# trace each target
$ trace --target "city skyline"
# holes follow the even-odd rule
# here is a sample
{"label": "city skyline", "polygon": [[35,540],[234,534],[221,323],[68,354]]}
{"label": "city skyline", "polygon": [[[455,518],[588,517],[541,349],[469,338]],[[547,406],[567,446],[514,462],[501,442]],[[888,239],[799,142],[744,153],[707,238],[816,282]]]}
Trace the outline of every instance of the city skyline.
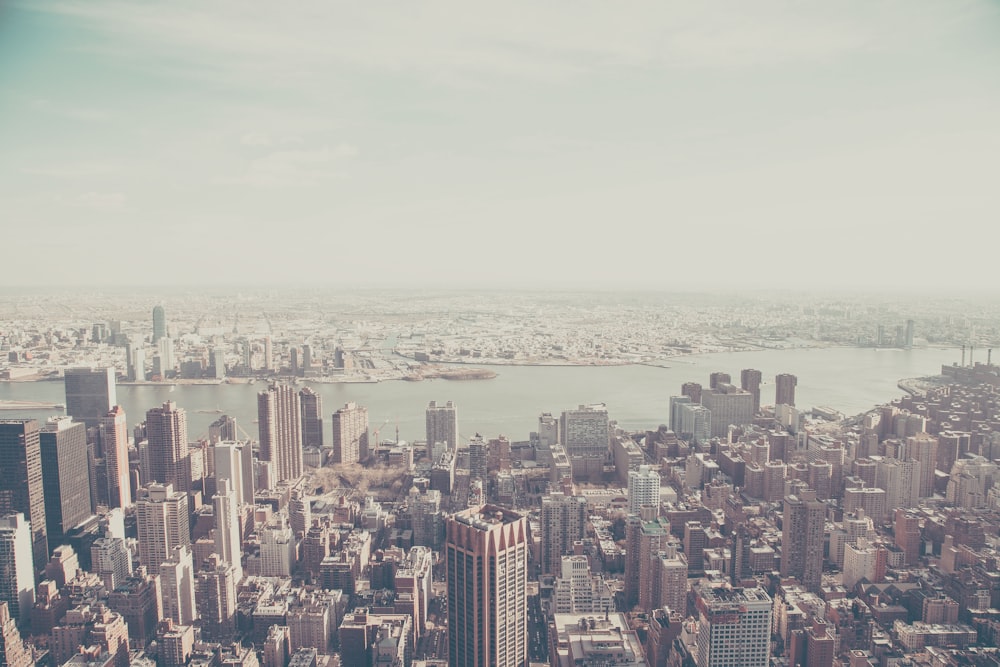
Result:
{"label": "city skyline", "polygon": [[[731,285],[726,273],[702,270],[701,255],[740,270],[740,287],[911,288],[989,284],[989,250],[998,239],[991,215],[998,205],[989,177],[1000,97],[997,87],[999,8],[984,0],[942,4],[929,2],[745,7],[735,2],[713,7],[651,2],[628,14],[601,5],[470,8],[448,2],[425,8],[340,7],[310,2],[294,11],[266,4],[251,12],[232,2],[153,4],[66,1],[6,3],[0,17],[0,117],[8,131],[0,140],[8,216],[19,225],[45,234],[47,257],[60,260],[39,277],[33,252],[11,257],[0,273],[4,285],[112,284],[123,274],[134,284],[236,284],[246,279],[186,251],[186,238],[283,268],[269,275],[280,284],[449,286],[459,274],[466,286],[675,289]],[[172,260],[164,271],[150,271],[138,253],[123,253],[115,263],[92,264],[106,237],[158,237],[158,250]],[[616,238],[669,251],[671,267],[609,261],[609,229]],[[908,268],[937,263],[940,244],[927,242],[944,232],[964,242],[965,259],[946,273],[897,268],[889,257],[905,258]],[[327,249],[359,232],[371,246],[325,262]],[[297,229],[294,251],[272,253],[268,229]]]}

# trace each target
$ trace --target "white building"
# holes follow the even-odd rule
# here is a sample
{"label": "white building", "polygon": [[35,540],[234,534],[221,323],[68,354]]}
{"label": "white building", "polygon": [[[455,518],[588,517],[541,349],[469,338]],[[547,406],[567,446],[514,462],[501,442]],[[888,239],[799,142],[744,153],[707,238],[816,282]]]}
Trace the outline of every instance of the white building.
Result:
{"label": "white building", "polygon": [[179,546],[174,548],[169,559],[160,565],[159,572],[161,579],[161,589],[163,608],[163,617],[172,619],[178,625],[189,625],[198,618],[195,595],[195,572],[192,552],[190,546]]}
{"label": "white building", "polygon": [[695,587],[696,607],[699,619],[697,662],[698,667],[768,667],[769,662],[772,609],[772,601],[763,588],[747,588],[713,587],[706,581]]}
{"label": "white building", "polygon": [[660,497],[660,474],[647,465],[640,465],[638,471],[629,471],[628,476],[628,513],[638,515],[642,506],[650,506],[659,507]]}
{"label": "white building", "polygon": [[20,625],[27,620],[35,600],[35,578],[33,561],[32,538],[30,524],[25,518],[24,514],[19,512],[0,517],[0,600],[7,601],[11,617],[16,619]]}
{"label": "white building", "polygon": [[601,576],[592,574],[587,557],[580,555],[576,556],[563,556],[561,560],[561,572],[555,581],[552,612],[556,614],[596,614],[603,615],[606,611],[614,609],[613,593],[607,581]]}
{"label": "white building", "polygon": [[173,491],[173,486],[153,483],[139,490],[136,509],[139,561],[154,573],[164,561],[169,560],[174,548],[178,546],[186,546],[190,544],[188,497],[186,493]]}
{"label": "white building", "polygon": [[260,549],[256,575],[268,577],[285,577],[290,576],[296,562],[296,544],[294,534],[285,514],[280,513],[273,516],[263,528],[260,535]]}
{"label": "white building", "polygon": [[850,591],[860,579],[866,579],[870,582],[874,582],[877,558],[877,547],[863,537],[852,543],[845,544],[843,575],[843,586]]}

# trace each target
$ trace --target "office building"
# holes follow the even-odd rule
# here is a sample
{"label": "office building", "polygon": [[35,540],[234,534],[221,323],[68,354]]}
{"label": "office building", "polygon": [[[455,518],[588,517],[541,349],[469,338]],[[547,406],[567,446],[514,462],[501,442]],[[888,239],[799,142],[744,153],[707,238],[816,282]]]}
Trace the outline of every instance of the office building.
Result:
{"label": "office building", "polygon": [[433,564],[433,554],[429,548],[417,546],[411,548],[399,565],[394,576],[393,588],[396,592],[395,612],[409,614],[413,621],[411,643],[415,646],[417,641],[425,634],[432,594]]}
{"label": "office building", "polygon": [[140,489],[135,503],[138,540],[139,563],[153,572],[158,572],[160,564],[168,560],[176,546],[188,546],[190,542],[188,495],[176,490],[170,485],[154,483]]}
{"label": "office building", "polygon": [[167,400],[161,407],[150,409],[146,415],[146,431],[150,469],[149,480],[164,485],[171,485],[176,491],[185,493],[191,490],[191,469],[188,443],[186,410]]}
{"label": "office building", "polygon": [[686,555],[676,549],[675,545],[669,545],[658,554],[661,579],[659,605],[661,607],[665,606],[674,612],[686,617],[688,588],[688,564]]}
{"label": "office building", "polygon": [[410,513],[413,536],[413,545],[418,546],[425,546],[439,551],[443,539],[445,514],[441,510],[442,497],[441,492],[435,489],[429,489],[422,493],[414,486],[410,489],[407,499],[407,503]]}
{"label": "office building", "polygon": [[697,640],[697,667],[769,667],[772,607],[773,602],[763,588],[736,588],[711,586],[708,582],[702,582],[694,587],[695,606],[699,620]]}
{"label": "office building", "polygon": [[552,595],[554,614],[602,614],[615,608],[613,596],[609,583],[601,576],[592,574],[587,555],[569,555],[561,557]]}
{"label": "office building", "polygon": [[628,471],[628,513],[639,515],[643,506],[651,506],[659,509],[660,497],[660,475],[648,465],[640,465],[638,470]]}
{"label": "office building", "polygon": [[550,449],[560,443],[560,431],[559,433],[560,420],[549,413],[543,413],[539,416],[538,433],[538,440],[540,447]]}
{"label": "office building", "polygon": [[456,451],[459,441],[459,436],[457,408],[452,401],[447,401],[444,405],[440,405],[435,401],[430,401],[425,413],[427,446],[429,451],[436,442],[445,442],[450,450]]}
{"label": "office building", "polygon": [[40,426],[35,419],[21,420],[0,420],[0,508],[0,516],[20,511],[31,526],[32,551],[36,568],[43,569],[49,558],[43,477],[40,446]]}
{"label": "office building", "polygon": [[761,371],[754,369],[743,369],[741,372],[741,388],[750,393],[753,397],[753,412],[755,415],[759,412],[760,406],[760,388],[762,380],[762,375]]}
{"label": "office building", "polygon": [[113,590],[133,575],[132,558],[125,539],[116,537],[104,537],[97,539],[91,547],[91,571],[100,576],[108,590]]}
{"label": "office building", "polygon": [[583,539],[587,522],[586,499],[582,496],[570,496],[557,492],[548,494],[542,497],[540,525],[541,533],[541,550],[540,563],[543,574],[557,574],[560,570],[562,556],[572,552],[574,542]]}
{"label": "office building", "polygon": [[564,411],[561,417],[560,428],[562,443],[569,457],[603,458],[607,455],[610,444],[610,426],[608,413],[604,403],[591,405],[581,405],[575,410]]}
{"label": "office building", "polygon": [[487,480],[488,470],[487,444],[483,438],[478,434],[468,442],[468,448],[469,471],[470,479],[478,479],[484,482]]}
{"label": "office building", "polygon": [[222,560],[217,554],[212,554],[202,564],[196,575],[196,589],[197,613],[201,621],[203,638],[208,641],[226,644],[233,641],[236,631],[236,619],[238,580],[231,564]]}
{"label": "office building", "polygon": [[660,595],[661,574],[657,554],[665,547],[668,534],[668,526],[657,520],[651,520],[635,515],[629,515],[626,520],[626,552],[624,593],[626,606],[630,609],[638,605],[641,610],[646,611],[658,606]]}
{"label": "office building", "polygon": [[127,420],[125,411],[121,406],[115,405],[101,418],[101,439],[107,474],[107,495],[109,508],[129,508],[132,503],[130,481]]}
{"label": "office building", "polygon": [[710,410],[699,404],[679,402],[676,406],[680,420],[674,432],[682,439],[698,444],[707,444],[712,436],[712,426],[713,418]]}
{"label": "office building", "polygon": [[190,545],[174,546],[168,557],[159,567],[163,613],[163,617],[182,625],[188,625],[197,619],[197,612],[195,594],[195,571],[192,552]]}
{"label": "office building", "polygon": [[167,325],[165,311],[161,305],[156,305],[152,311],[152,342],[155,344],[160,340],[167,337]]}
{"label": "office building", "polygon": [[275,478],[272,483],[297,479],[303,471],[301,424],[301,411],[298,393],[291,386],[276,383],[258,394],[258,422],[259,426],[260,460],[273,463]]}
{"label": "office building", "polygon": [[302,435],[302,443],[304,447],[324,447],[323,426],[322,397],[309,387],[304,387],[299,393],[301,413]]}
{"label": "office building", "polygon": [[795,406],[795,390],[797,383],[797,376],[790,374],[778,374],[775,379],[775,405],[784,405]]}
{"label": "office building", "polygon": [[903,565],[912,566],[919,563],[921,542],[921,533],[918,516],[901,507],[896,507],[894,511],[894,542],[903,552]]}
{"label": "office building", "polygon": [[551,639],[549,652],[553,665],[636,667],[649,667],[638,633],[630,627],[627,615],[620,613],[603,614],[584,617],[576,614],[556,614],[553,618],[552,629],[554,635]]}
{"label": "office building", "polygon": [[84,423],[87,428],[98,427],[102,418],[117,404],[115,369],[110,367],[101,368],[70,368],[64,372],[64,381],[67,415],[71,416],[75,421]]}
{"label": "office building", "polygon": [[450,667],[526,667],[528,660],[527,604],[528,553],[529,549],[526,518],[517,513],[497,506],[485,505],[461,511],[448,519],[446,530],[445,558],[448,595],[448,657]]}
{"label": "office building", "polygon": [[213,445],[219,442],[227,441],[230,442],[239,440],[239,432],[236,419],[224,414],[209,425],[209,443]]}
{"label": "office building", "polygon": [[287,577],[291,575],[296,563],[296,540],[287,516],[283,513],[274,514],[260,531],[260,546],[259,557],[256,563],[257,570],[250,573],[265,577]]}
{"label": "office building", "polygon": [[366,407],[359,406],[353,402],[348,402],[343,408],[339,409],[332,415],[333,435],[333,459],[335,463],[354,463],[367,460],[369,453],[368,411]]}
{"label": "office building", "polygon": [[848,591],[852,591],[857,582],[863,579],[870,583],[876,583],[876,571],[877,547],[863,537],[852,543],[845,544],[843,572],[842,577],[843,585]]}
{"label": "office building", "polygon": [[39,435],[47,537],[49,545],[53,547],[60,545],[68,532],[91,516],[91,492],[87,448],[87,436],[84,424],[76,422],[70,417],[51,418],[42,429]]}
{"label": "office building", "polygon": [[216,480],[216,488],[218,488],[219,480],[226,479],[230,480],[230,487],[234,494],[237,506],[254,503],[254,470],[251,444],[247,442],[221,441],[212,446],[212,455],[214,462],[214,472]]}
{"label": "office building", "polygon": [[709,389],[713,390],[718,389],[721,384],[731,384],[731,378],[730,374],[723,372],[712,372],[710,375]]}
{"label": "office building", "polygon": [[33,535],[23,513],[18,512],[0,516],[0,601],[6,601],[10,614],[22,627],[29,621],[31,609],[35,601],[35,567],[33,561],[32,543]]}
{"label": "office building", "polygon": [[229,479],[222,479],[217,481],[216,494],[213,499],[213,506],[215,522],[214,540],[215,544],[215,552],[223,561],[232,565],[237,582],[241,581],[243,575],[242,562],[242,543],[240,525],[239,505],[236,500],[236,494],[232,487]]}
{"label": "office building", "polygon": [[905,443],[905,458],[920,461],[920,471],[917,498],[926,498],[934,495],[934,486],[938,445],[938,438],[925,432],[921,432],[916,435],[907,437]]}
{"label": "office building", "polygon": [[821,587],[826,509],[825,504],[816,499],[815,491],[806,489],[795,495],[787,495],[784,500],[784,511],[782,519],[782,536],[781,577],[796,577],[808,591],[818,593]]}
{"label": "office building", "polygon": [[689,396],[681,396],[671,396],[669,400],[669,408],[670,412],[669,421],[669,426],[672,431],[680,436],[681,432],[681,406],[694,403]]}
{"label": "office building", "polygon": [[726,437],[730,426],[742,426],[752,423],[754,415],[752,394],[727,383],[720,383],[714,388],[702,393],[701,401],[703,406],[708,409],[711,414],[711,437]]}

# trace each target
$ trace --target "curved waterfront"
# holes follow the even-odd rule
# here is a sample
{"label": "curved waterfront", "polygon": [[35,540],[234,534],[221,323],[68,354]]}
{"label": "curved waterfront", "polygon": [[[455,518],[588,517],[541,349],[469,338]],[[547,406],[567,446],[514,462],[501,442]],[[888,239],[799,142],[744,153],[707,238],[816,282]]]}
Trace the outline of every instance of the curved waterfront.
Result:
{"label": "curved waterfront", "polygon": [[[398,381],[374,383],[306,383],[322,396],[329,438],[329,414],[350,400],[368,407],[372,430],[386,422],[380,437],[393,436],[398,424],[400,437],[410,440],[424,438],[424,409],[430,400],[453,400],[457,405],[462,436],[505,434],[513,440],[526,439],[541,412],[557,413],[584,403],[606,402],[611,416],[625,429],[653,428],[668,421],[668,397],[679,393],[681,383],[693,380],[707,386],[711,371],[729,372],[737,385],[741,368],[761,369],[766,383],[762,388],[762,404],[773,404],[773,377],[780,372],[798,375],[797,398],[798,407],[827,406],[851,416],[903,394],[896,386],[899,379],[938,374],[941,365],[959,361],[958,350],[929,348],[908,350],[838,347],[832,348],[769,350],[698,355],[669,360],[670,369],[636,365],[605,367],[502,366],[490,368],[499,374],[490,380],[452,381],[440,379],[411,382]],[[118,387],[118,399],[127,412],[130,427],[142,419],[146,410],[170,399],[188,411],[189,435],[192,439],[207,435],[208,426],[218,415],[217,410],[235,417],[243,428],[256,438],[256,393],[265,386],[259,382],[253,385],[135,385]],[[0,383],[0,399],[64,403],[62,382]],[[34,417],[42,420],[53,411],[43,410],[4,410],[0,418]]]}

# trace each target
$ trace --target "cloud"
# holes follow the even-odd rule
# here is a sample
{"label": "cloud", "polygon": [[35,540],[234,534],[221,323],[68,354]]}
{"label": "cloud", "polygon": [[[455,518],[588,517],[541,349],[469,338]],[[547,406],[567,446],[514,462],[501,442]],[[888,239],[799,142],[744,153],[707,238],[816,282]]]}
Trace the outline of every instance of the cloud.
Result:
{"label": "cloud", "polygon": [[92,191],[80,195],[75,199],[74,204],[79,207],[106,211],[122,209],[125,206],[127,198],[124,194],[119,192],[107,193],[101,193]]}
{"label": "cloud", "polygon": [[110,112],[103,109],[87,107],[62,105],[57,104],[45,99],[36,99],[31,101],[31,107],[35,110],[50,115],[76,120],[92,122],[109,120],[112,116]]}
{"label": "cloud", "polygon": [[114,164],[109,162],[81,162],[79,163],[72,163],[34,167],[25,167],[21,169],[22,173],[38,176],[64,178],[76,178],[92,176],[103,176],[118,171],[118,167]]}

